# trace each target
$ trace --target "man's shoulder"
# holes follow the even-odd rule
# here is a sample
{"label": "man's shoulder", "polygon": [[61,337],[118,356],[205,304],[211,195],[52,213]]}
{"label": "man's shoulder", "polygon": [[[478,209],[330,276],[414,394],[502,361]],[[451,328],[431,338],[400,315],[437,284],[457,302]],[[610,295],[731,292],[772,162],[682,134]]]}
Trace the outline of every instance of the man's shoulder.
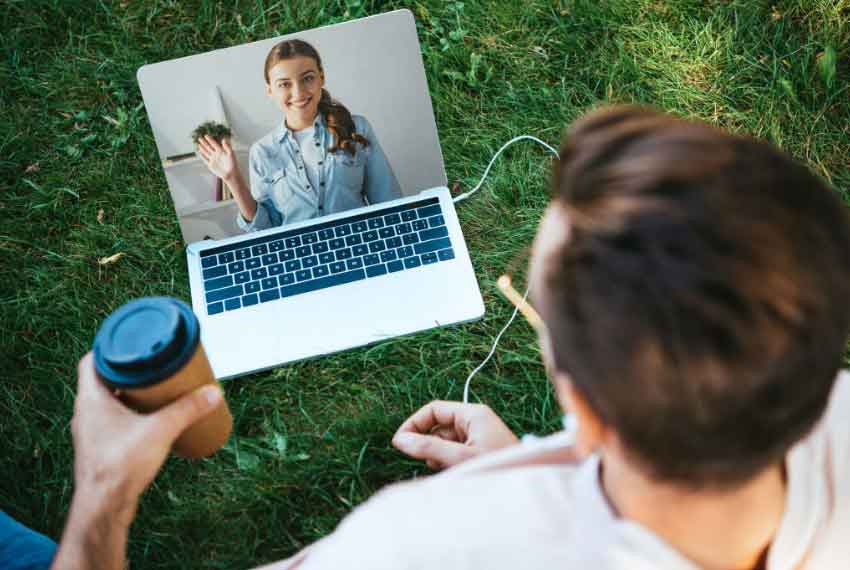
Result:
{"label": "man's shoulder", "polygon": [[521,467],[463,475],[458,477],[439,475],[389,486],[352,512],[316,552],[312,552],[306,568],[320,567],[342,561],[344,556],[355,554],[358,560],[357,566],[376,568],[430,568],[435,565],[446,568],[468,567],[455,562],[459,560],[474,561],[484,564],[495,556],[512,560],[537,544],[540,556],[546,556],[546,544],[569,544],[575,518],[570,516],[573,496],[569,483],[575,471],[574,467],[546,465]]}

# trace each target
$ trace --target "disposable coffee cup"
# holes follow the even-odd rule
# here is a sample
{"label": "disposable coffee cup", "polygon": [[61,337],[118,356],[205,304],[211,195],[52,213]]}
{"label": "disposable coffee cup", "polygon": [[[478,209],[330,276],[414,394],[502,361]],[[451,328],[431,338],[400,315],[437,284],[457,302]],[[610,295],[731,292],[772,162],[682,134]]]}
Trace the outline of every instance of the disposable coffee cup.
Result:
{"label": "disposable coffee cup", "polygon": [[[112,313],[102,324],[95,338],[93,350],[97,374],[107,387],[117,391],[118,397],[130,407],[142,413],[153,412],[206,384],[217,384],[201,342],[199,322],[189,306],[179,300],[167,297],[148,297],[129,302]],[[221,404],[212,412],[183,432],[174,444],[173,451],[180,456],[193,459],[210,456],[225,444],[232,430],[232,416],[223,398]]]}

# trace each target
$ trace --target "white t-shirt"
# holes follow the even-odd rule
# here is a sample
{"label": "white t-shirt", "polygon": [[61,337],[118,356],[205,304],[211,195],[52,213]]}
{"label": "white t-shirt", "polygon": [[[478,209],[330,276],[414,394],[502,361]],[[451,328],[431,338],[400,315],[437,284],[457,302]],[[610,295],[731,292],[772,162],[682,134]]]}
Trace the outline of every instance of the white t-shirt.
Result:
{"label": "white t-shirt", "polygon": [[320,188],[319,183],[319,162],[321,159],[321,154],[319,149],[314,142],[314,137],[315,127],[310,127],[297,131],[293,131],[294,136],[304,162],[305,170],[310,185],[317,194]]}
{"label": "white t-shirt", "polygon": [[[318,569],[365,568],[372,570],[545,570],[697,570],[695,566],[645,527],[613,515],[598,483],[599,457],[592,457],[578,465],[559,464],[556,458],[566,456],[564,437],[559,434],[474,459],[433,477],[389,486],[352,512],[332,534],[276,568]],[[786,458],[788,478],[786,510],[769,553],[767,570],[832,570],[850,567],[850,373],[839,374],[827,412],[811,434],[791,449]]]}

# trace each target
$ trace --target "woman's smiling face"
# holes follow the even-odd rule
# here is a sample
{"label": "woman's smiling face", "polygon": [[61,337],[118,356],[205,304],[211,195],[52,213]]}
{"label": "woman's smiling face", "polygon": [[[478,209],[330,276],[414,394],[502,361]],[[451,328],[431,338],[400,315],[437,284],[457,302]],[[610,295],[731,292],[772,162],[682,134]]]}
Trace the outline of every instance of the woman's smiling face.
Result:
{"label": "woman's smiling face", "polygon": [[268,76],[267,94],[275,101],[285,114],[288,128],[298,130],[311,126],[318,112],[318,104],[321,97],[324,80],[324,75],[313,58],[305,56],[297,56],[277,62],[269,71]]}

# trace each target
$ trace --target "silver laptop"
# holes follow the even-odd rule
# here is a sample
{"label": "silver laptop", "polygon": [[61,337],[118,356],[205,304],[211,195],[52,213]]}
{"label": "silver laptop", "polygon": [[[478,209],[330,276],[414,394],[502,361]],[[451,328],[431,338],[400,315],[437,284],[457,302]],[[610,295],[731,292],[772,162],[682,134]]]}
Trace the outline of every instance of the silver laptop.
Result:
{"label": "silver laptop", "polygon": [[[410,333],[481,318],[485,309],[450,195],[413,17],[409,11],[402,10],[377,16],[141,67],[139,82],[187,249],[187,258],[193,308],[201,323],[201,336],[215,374],[221,380]],[[403,198],[247,234],[236,228],[237,207],[196,155],[190,135],[196,125],[211,120],[228,126],[242,172],[248,172],[248,148],[281,123],[281,111],[267,99],[261,64],[272,45],[289,37],[309,41],[321,54],[328,90],[353,113],[368,118],[401,188]]]}

